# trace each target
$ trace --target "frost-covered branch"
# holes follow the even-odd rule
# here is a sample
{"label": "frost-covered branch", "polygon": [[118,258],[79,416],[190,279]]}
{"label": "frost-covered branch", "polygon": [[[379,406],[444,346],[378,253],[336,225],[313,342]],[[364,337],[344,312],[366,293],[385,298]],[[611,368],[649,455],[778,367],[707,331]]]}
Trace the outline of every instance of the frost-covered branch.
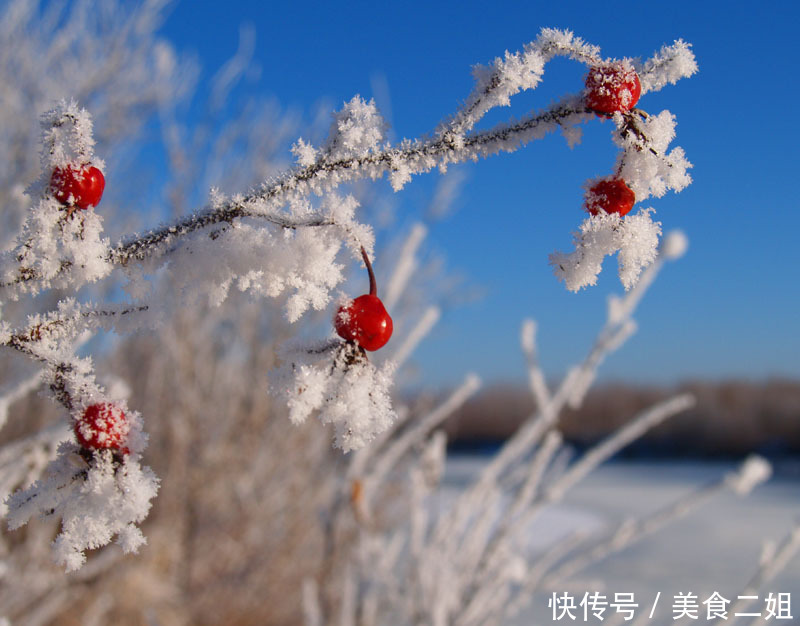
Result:
{"label": "frost-covered branch", "polygon": [[[490,580],[498,580],[505,567],[502,560],[513,551],[513,543],[548,503],[560,500],[567,491],[624,447],[658,424],[694,405],[694,399],[690,396],[684,395],[675,397],[654,406],[632,420],[624,427],[615,432],[602,442],[588,451],[564,473],[544,488],[540,497],[532,501],[525,511],[512,520],[502,525],[499,531],[486,543],[471,579],[471,584],[464,593],[464,597],[471,598],[475,590],[484,588]],[[474,597],[463,612],[468,615],[482,600]],[[555,443],[548,443],[543,449],[551,448]],[[482,598],[483,603],[488,602],[490,598]]]}
{"label": "frost-covered branch", "polygon": [[[483,132],[467,138],[456,148],[441,139],[405,142],[399,147],[373,151],[356,156],[347,156],[334,160],[323,154],[311,164],[285,175],[274,182],[244,196],[237,196],[140,236],[125,239],[100,257],[104,263],[125,267],[133,262],[166,255],[175,250],[182,240],[202,230],[217,226],[224,227],[208,234],[212,240],[218,238],[227,226],[244,218],[260,219],[279,227],[291,229],[337,225],[336,217],[326,214],[294,216],[280,212],[283,207],[311,195],[322,195],[341,185],[364,178],[375,179],[389,173],[395,189],[399,190],[412,175],[429,171],[434,168],[487,156],[502,151],[514,151],[519,145],[541,137],[563,125],[572,125],[590,119],[590,114],[577,96],[570,105],[565,104],[512,125]],[[55,271],[45,273],[31,267],[20,267],[16,276],[7,278],[0,288],[44,281],[68,272],[75,266],[71,260],[63,260]],[[25,288],[36,291],[36,286]]]}
{"label": "frost-covered branch", "polygon": [[[743,591],[738,597],[737,601],[732,604],[729,611],[731,615],[743,611],[757,599],[757,591],[777,576],[788,564],[800,548],[800,525],[795,525],[787,534],[778,546],[773,546],[764,553],[760,564],[756,572],[748,582]],[[761,622],[760,620],[754,620],[754,623]]]}
{"label": "frost-covered branch", "polygon": [[[429,308],[395,350],[396,361],[371,362],[366,352],[381,348],[392,334],[392,320],[379,298],[370,259],[375,241],[371,226],[356,220],[357,200],[340,192],[344,184],[387,177],[397,191],[415,175],[516,149],[560,129],[572,146],[579,139],[578,125],[601,115],[612,119],[619,151],[616,176],[638,201],[687,186],[689,164],[680,148],[666,151],[674,135],[674,120],[668,111],[652,116],[632,107],[639,95],[637,70],[645,76],[645,92],[697,71],[690,49],[682,42],[664,49],[645,66],[601,58],[599,50],[565,31],[546,29],[521,52],[496,60],[490,70],[475,70],[476,87],[461,108],[428,137],[387,143],[386,124],[374,104],[356,96],[334,114],[327,138],[317,148],[300,137],[293,147],[296,165],[245,193],[226,194],[213,189],[208,205],[140,235],[130,233],[113,245],[104,233],[104,162],[96,154],[91,115],[72,100],[64,100],[41,117],[40,173],[26,191],[32,202],[12,246],[0,256],[0,294],[9,300],[62,288],[73,293],[122,269],[129,301],[124,305],[83,305],[68,297],[49,313],[35,315],[15,330],[4,321],[0,327],[0,344],[45,364],[42,380],[51,395],[69,411],[76,442],[64,442],[41,480],[8,498],[9,518],[18,527],[35,514],[62,516],[62,528],[55,545],[58,560],[70,570],[81,566],[86,549],[102,546],[116,536],[128,552],[145,542],[136,525],[144,518],[159,484],[153,473],[138,464],[146,443],[142,417],[123,401],[113,401],[96,379],[92,359],[76,355],[78,342],[101,329],[135,330],[158,319],[173,306],[200,300],[220,305],[234,288],[259,297],[284,298],[287,321],[296,322],[310,309],[321,311],[337,299],[332,292],[344,281],[342,249],[363,260],[370,277],[369,293],[354,299],[340,293],[333,325],[340,339],[295,340],[283,345],[281,366],[271,377],[271,390],[286,401],[292,422],[300,423],[313,414],[334,427],[336,445],[346,451],[362,448],[398,421],[390,396],[394,373],[438,319],[438,308]],[[625,218],[595,193],[592,200],[603,210],[585,221],[575,254],[558,256],[556,273],[573,289],[592,282],[602,256],[618,249],[623,285],[633,287],[643,268],[654,261],[660,228],[647,209]],[[620,345],[633,326],[623,324],[601,340],[583,367],[550,396],[530,352],[532,385],[542,414],[514,438],[461,505],[472,506],[475,498],[498,499],[499,479],[521,456],[532,451],[568,401],[575,403],[605,353]],[[513,95],[539,85],[546,63],[559,54],[590,66],[590,76],[601,74],[606,82],[598,87],[587,81],[585,88],[540,111],[479,131],[474,126],[492,108],[508,105]],[[419,443],[429,466],[439,467],[444,444],[441,435],[426,441],[427,433],[474,391],[477,383],[470,378],[451,400],[385,448],[386,458],[375,463],[378,484]],[[389,287],[388,302],[395,304],[413,269],[414,254],[424,233],[415,228]],[[214,107],[242,70],[253,44],[245,34],[240,53],[218,77]],[[480,562],[489,544],[490,516],[476,518],[470,557]],[[465,520],[457,517],[434,527],[431,537],[456,529],[441,541],[447,552],[457,545]],[[413,469],[412,496],[417,510],[430,490],[426,472],[419,466]],[[529,474],[519,502],[528,503],[538,492],[544,466]],[[428,540],[427,517],[414,517],[413,544],[419,550]],[[614,109],[606,106],[608,84],[613,90]],[[352,614],[343,602],[342,619]]]}
{"label": "frost-covered branch", "polygon": [[[313,195],[322,196],[342,185],[360,179],[376,179],[388,174],[394,188],[398,191],[412,176],[456,163],[513,150],[552,131],[589,121],[595,113],[586,103],[582,94],[568,97],[544,111],[481,132],[466,134],[485,112],[496,106],[507,105],[512,94],[537,87],[546,61],[560,53],[584,62],[599,63],[598,50],[567,33],[547,29],[522,53],[497,60],[489,78],[477,73],[478,87],[460,112],[432,139],[401,142],[400,146],[383,146],[384,124],[373,104],[354,97],[337,116],[326,144],[319,150],[301,140],[294,146],[300,167],[276,178],[250,193],[216,201],[207,208],[139,237],[130,237],[101,255],[102,263],[121,266],[170,253],[184,239],[201,230],[221,226],[208,234],[215,240],[230,225],[245,218],[259,218],[283,229],[336,225],[336,218],[324,214],[299,216],[286,215],[284,207]],[[623,112],[613,117],[621,131],[619,141],[624,150],[619,173],[634,190],[640,201],[651,195],[662,195],[667,188],[681,189],[690,181],[684,171],[689,165],[678,148],[673,157],[662,153],[674,135],[674,122],[668,113],[636,122],[637,112]],[[674,82],[674,77],[691,75],[697,68],[690,50],[682,41],[648,66],[649,75]],[[24,264],[0,286],[9,287],[47,281],[72,269],[75,263],[67,257],[49,272]],[[91,145],[80,153],[82,162],[91,160]],[[634,268],[630,278],[622,278],[627,288],[639,272]],[[567,273],[566,258],[555,262]],[[647,264],[647,255],[634,263]],[[630,234],[624,240],[636,239],[638,234]],[[82,121],[80,116],[71,116],[75,123]],[[37,291],[34,285],[24,288]]]}
{"label": "frost-covered branch", "polygon": [[468,400],[480,387],[480,379],[474,375],[469,375],[461,385],[438,407],[416,423],[409,425],[407,430],[391,443],[376,462],[372,470],[365,478],[369,493],[374,490],[374,485],[380,484],[412,446],[417,445],[425,439],[433,429],[441,423]]}
{"label": "frost-covered branch", "polygon": [[[669,399],[645,411],[566,468],[560,466],[561,435],[555,428],[559,415],[571,403],[581,401],[605,355],[618,348],[630,334],[632,315],[639,301],[666,259],[678,258],[687,245],[682,234],[669,235],[658,258],[638,286],[609,304],[607,321],[584,361],[571,372],[551,394],[546,388],[535,355],[534,328],[530,322],[524,324],[521,339],[532,373],[532,390],[540,406],[473,481],[452,501],[433,495],[429,465],[439,468],[440,462],[426,461],[438,444],[433,436],[426,445],[423,438],[457,400],[455,395],[416,424],[382,439],[379,451],[363,451],[354,458],[347,475],[350,501],[353,507],[338,507],[337,521],[330,526],[340,530],[355,522],[353,553],[359,571],[348,570],[361,585],[356,598],[370,615],[391,615],[398,623],[477,624],[497,623],[507,611],[522,604],[534,587],[539,588],[552,570],[579,543],[579,536],[558,543],[541,558],[530,558],[519,546],[532,521],[599,465],[650,428],[693,405],[693,398],[684,395]],[[755,462],[747,462],[741,471],[721,480],[715,490],[723,486],[745,491],[764,478],[764,473]],[[406,513],[399,522],[381,518],[381,505],[388,492],[403,494],[403,505],[385,503]],[[641,532],[654,532],[659,523],[642,523]]]}
{"label": "frost-covered branch", "polygon": [[695,398],[689,394],[683,394],[655,405],[612,434],[605,440],[590,450],[563,475],[548,488],[545,497],[549,500],[560,500],[566,491],[588,475],[597,467],[609,459],[622,449],[668,418],[692,408],[695,404]]}
{"label": "frost-covered branch", "polygon": [[521,343],[528,367],[529,386],[537,407],[540,410],[549,403],[550,395],[544,376],[538,361],[536,341],[536,321],[529,319],[524,321],[521,330]]}
{"label": "frost-covered branch", "polygon": [[553,588],[561,582],[594,563],[633,544],[671,524],[725,489],[731,489],[741,496],[745,496],[757,485],[768,479],[770,474],[769,464],[760,457],[752,456],[746,460],[738,471],[697,489],[687,494],[668,506],[644,518],[624,520],[607,539],[596,543],[590,548],[561,564],[541,582],[541,586]]}

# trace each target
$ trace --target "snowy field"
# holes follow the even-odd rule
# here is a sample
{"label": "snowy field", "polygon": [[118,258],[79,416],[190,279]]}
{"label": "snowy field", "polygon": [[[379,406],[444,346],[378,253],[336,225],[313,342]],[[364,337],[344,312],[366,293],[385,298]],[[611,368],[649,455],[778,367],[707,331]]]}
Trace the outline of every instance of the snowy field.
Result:
{"label": "snowy field", "polygon": [[[661,593],[653,618],[636,612],[635,618],[649,624],[677,623],[672,619],[672,600],[676,593],[693,592],[702,601],[717,590],[724,598],[736,600],[756,571],[765,541],[780,542],[800,516],[800,477],[795,473],[779,470],[771,480],[746,497],[738,497],[729,490],[720,490],[686,515],[663,529],[578,573],[559,593],[568,592],[579,602],[585,592],[599,592],[608,596],[621,592],[633,592],[644,613],[650,612],[657,593]],[[651,514],[732,471],[738,464],[722,462],[637,461],[612,463],[600,468],[572,491],[563,502],[548,509],[531,526],[527,550],[538,551],[575,532],[587,532],[601,540],[627,518]],[[467,483],[485,461],[485,457],[458,456],[449,460],[445,481],[445,488],[453,493]],[[792,594],[794,603],[800,603],[800,557],[795,557],[782,573],[760,590],[760,603],[768,592]],[[565,619],[555,622],[547,605],[549,596],[541,595],[519,616],[507,623],[517,625],[583,622],[580,608],[575,622]],[[792,610],[795,620],[771,620],[777,623],[800,623],[800,607]],[[707,623],[703,605],[698,621],[682,619],[679,623]],[[750,623],[752,618],[731,619],[726,622]],[[609,618],[602,622],[590,615],[587,623],[609,623]],[[762,608],[754,606],[749,611],[756,612]]]}

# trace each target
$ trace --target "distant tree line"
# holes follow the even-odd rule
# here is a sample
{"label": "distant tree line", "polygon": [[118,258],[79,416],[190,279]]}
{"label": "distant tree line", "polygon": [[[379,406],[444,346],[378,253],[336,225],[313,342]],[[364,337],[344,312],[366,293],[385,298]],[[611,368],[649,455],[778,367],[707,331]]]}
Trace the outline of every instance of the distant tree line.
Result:
{"label": "distant tree line", "polygon": [[[589,446],[611,433],[644,408],[679,391],[691,392],[697,399],[697,406],[655,428],[626,451],[626,455],[703,456],[738,456],[754,450],[768,455],[800,454],[800,380],[769,379],[764,381],[731,380],[717,381],[689,381],[672,387],[637,386],[620,383],[608,383],[591,390],[581,409],[566,411],[559,425],[567,440],[578,447]],[[446,425],[452,446],[459,448],[479,448],[505,439],[516,429],[521,421],[535,409],[529,391],[523,385],[498,384],[488,387],[459,410]]]}

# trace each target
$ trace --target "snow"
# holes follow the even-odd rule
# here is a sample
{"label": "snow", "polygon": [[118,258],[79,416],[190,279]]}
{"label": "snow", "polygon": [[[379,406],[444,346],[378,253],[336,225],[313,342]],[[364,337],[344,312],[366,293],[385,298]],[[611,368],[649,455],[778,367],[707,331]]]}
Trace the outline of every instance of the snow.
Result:
{"label": "snow", "polygon": [[[719,492],[713,499],[662,530],[589,567],[578,579],[556,587],[559,593],[568,592],[581,598],[585,592],[632,592],[649,611],[657,591],[663,594],[652,624],[659,626],[672,623],[671,603],[673,594],[690,591],[705,598],[715,591],[730,599],[740,594],[758,567],[764,546],[781,539],[793,525],[797,515],[796,496],[798,478],[779,475],[744,497],[736,492]],[[725,476],[743,472],[730,462],[658,460],[614,461],[599,468],[573,489],[565,500],[547,507],[528,527],[521,550],[528,555],[542,555],[557,542],[576,534],[588,536],[588,545],[594,545],[627,519],[657,512],[692,491]],[[487,457],[457,456],[448,458],[443,482],[442,499],[432,506],[439,508],[457,495],[486,464]],[[502,622],[509,626],[551,623],[550,592],[539,592],[521,613]],[[800,560],[794,559],[778,577],[759,591],[762,601],[768,592],[793,592],[800,584]],[[744,468],[755,467],[746,462]]]}

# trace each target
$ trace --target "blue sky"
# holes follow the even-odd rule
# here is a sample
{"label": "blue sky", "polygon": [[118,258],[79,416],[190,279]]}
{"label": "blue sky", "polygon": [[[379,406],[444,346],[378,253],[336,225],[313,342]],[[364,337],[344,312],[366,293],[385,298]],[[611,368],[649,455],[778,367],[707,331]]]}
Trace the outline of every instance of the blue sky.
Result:
{"label": "blue sky", "polygon": [[[650,201],[666,231],[678,227],[688,234],[691,248],[683,259],[667,267],[636,315],[641,331],[602,369],[604,378],[635,382],[669,383],[690,378],[800,376],[800,334],[797,321],[800,302],[797,209],[798,68],[794,52],[800,10],[797,3],[677,2],[666,3],[516,2],[374,3],[184,2],[176,6],[161,32],[182,50],[197,53],[208,77],[235,51],[240,23],[253,24],[257,33],[255,58],[262,72],[248,88],[276,98],[282,105],[310,113],[321,99],[337,107],[358,93],[388,108],[394,138],[415,137],[430,131],[466,97],[472,87],[471,66],[519,49],[544,27],[568,28],[602,49],[604,56],[647,56],[679,37],[693,44],[701,73],[642,99],[638,106],[653,113],[667,108],[678,117],[677,140],[693,164],[694,183],[683,192]],[[517,341],[521,319],[531,316],[539,321],[541,357],[548,375],[558,376],[584,352],[602,322],[607,294],[621,289],[611,259],[597,286],[573,295],[553,278],[546,258],[551,251],[570,249],[571,233],[582,220],[581,186],[586,179],[611,172],[614,156],[609,123],[585,126],[585,141],[571,151],[558,136],[464,168],[466,178],[455,215],[432,226],[428,244],[484,295],[481,299],[446,310],[442,323],[418,353],[419,378],[431,383],[453,383],[472,370],[488,380],[524,378],[524,368]],[[487,121],[499,121],[580,89],[585,68],[563,60],[549,64],[541,87]],[[395,228],[404,229],[421,214],[433,180],[415,182],[396,197],[400,216]]]}

